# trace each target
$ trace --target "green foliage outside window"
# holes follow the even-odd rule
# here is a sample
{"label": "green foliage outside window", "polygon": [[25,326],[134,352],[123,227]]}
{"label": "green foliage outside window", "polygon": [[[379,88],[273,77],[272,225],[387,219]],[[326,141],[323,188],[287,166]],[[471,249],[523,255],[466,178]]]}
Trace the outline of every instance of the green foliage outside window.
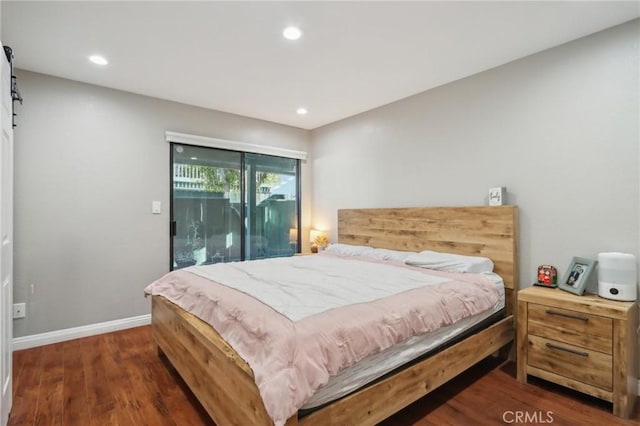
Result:
{"label": "green foliage outside window", "polygon": [[280,180],[280,176],[275,173],[270,173],[258,172],[256,174],[257,186],[259,187],[263,185],[271,187],[277,184]]}
{"label": "green foliage outside window", "polygon": [[[236,169],[226,169],[217,167],[205,166],[197,166],[200,171],[200,175],[204,180],[204,187],[206,191],[213,192],[240,192],[240,170]],[[259,172],[255,174],[258,188],[263,185],[269,187],[276,185],[280,180],[280,176],[276,173],[271,173]]]}
{"label": "green foliage outside window", "polygon": [[224,169],[216,168],[218,167],[203,166],[199,166],[200,175],[204,180],[204,189],[209,192],[225,192],[227,189],[226,180],[221,173]]}

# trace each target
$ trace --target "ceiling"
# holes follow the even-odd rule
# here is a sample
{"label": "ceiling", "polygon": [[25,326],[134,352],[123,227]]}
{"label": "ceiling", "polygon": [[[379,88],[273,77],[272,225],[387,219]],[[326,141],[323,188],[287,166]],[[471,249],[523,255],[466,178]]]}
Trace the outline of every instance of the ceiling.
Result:
{"label": "ceiling", "polygon": [[[363,112],[636,18],[640,15],[640,2],[587,1],[497,2],[393,2],[228,2],[148,1],[22,2],[2,1],[2,43],[13,48],[18,68],[307,129],[312,129]],[[282,37],[282,30],[289,25],[298,25],[304,33],[301,39],[292,42]],[[86,58],[98,52],[111,62],[103,68],[91,63]],[[295,114],[298,107],[308,108],[308,115]]]}

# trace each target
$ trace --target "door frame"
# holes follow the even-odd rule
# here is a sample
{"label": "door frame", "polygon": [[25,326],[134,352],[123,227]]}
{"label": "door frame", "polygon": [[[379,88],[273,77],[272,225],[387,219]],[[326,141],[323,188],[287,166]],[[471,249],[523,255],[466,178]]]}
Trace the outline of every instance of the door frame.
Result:
{"label": "door frame", "polygon": [[0,424],[7,424],[12,404],[12,361],[13,313],[13,204],[14,196],[13,191],[14,167],[13,126],[13,101],[14,86],[11,48],[2,48],[3,56],[0,63],[0,124],[0,200],[2,207],[0,211]]}

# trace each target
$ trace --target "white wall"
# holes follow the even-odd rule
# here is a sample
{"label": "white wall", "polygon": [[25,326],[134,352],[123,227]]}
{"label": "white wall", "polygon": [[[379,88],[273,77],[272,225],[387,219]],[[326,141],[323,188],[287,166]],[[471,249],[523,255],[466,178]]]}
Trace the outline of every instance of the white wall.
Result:
{"label": "white wall", "polygon": [[639,20],[614,28],[423,93],[371,111],[312,131],[313,209],[313,226],[328,226],[336,240],[336,210],[342,208],[462,205],[482,205],[487,203],[488,187],[507,186],[507,203],[519,205],[520,215],[520,287],[528,287],[535,279],[535,267],[544,263],[555,265],[563,275],[573,255],[594,258],[600,251],[622,251],[638,255],[639,241],[639,33]]}
{"label": "white wall", "polygon": [[[25,105],[16,107],[18,114],[15,135],[15,302],[27,302],[27,318],[14,321],[14,336],[18,337],[150,313],[149,300],[143,297],[143,288],[169,270],[169,145],[164,138],[167,130],[305,151],[309,151],[309,132],[285,126],[23,71],[18,71],[18,80]],[[308,227],[310,215],[310,174],[308,165],[303,163],[303,226]],[[151,215],[151,200],[161,200],[163,208],[162,215]],[[31,292],[30,284],[35,284],[35,293]]]}

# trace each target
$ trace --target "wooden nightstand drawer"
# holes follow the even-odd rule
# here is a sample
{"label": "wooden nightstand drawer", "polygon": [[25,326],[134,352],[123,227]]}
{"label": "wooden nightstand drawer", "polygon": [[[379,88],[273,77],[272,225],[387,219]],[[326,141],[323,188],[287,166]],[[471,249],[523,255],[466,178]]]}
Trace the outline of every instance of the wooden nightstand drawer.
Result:
{"label": "wooden nightstand drawer", "polygon": [[613,323],[612,319],[586,313],[541,305],[533,303],[528,303],[528,333],[558,341],[605,353],[612,355],[612,337]]}
{"label": "wooden nightstand drawer", "polygon": [[572,379],[610,391],[612,390],[612,356],[580,347],[540,337],[528,335],[528,365]]}

